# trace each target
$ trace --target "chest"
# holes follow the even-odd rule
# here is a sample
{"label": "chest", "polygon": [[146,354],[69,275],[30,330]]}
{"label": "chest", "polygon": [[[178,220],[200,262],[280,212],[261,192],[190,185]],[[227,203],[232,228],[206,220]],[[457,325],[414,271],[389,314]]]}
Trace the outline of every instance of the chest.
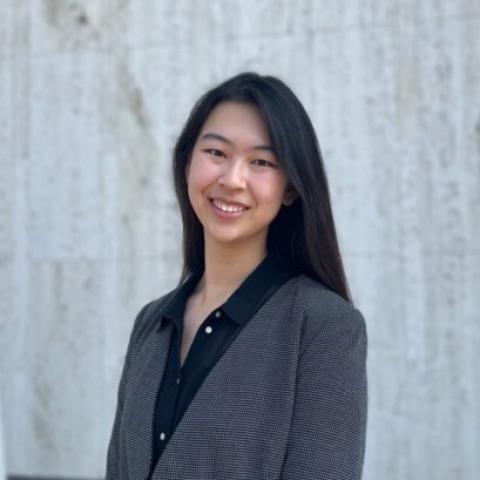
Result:
{"label": "chest", "polygon": [[[253,318],[240,333],[205,379],[176,428],[158,464],[155,478],[266,478],[278,478],[283,458],[293,410],[294,400],[295,374],[297,362],[296,335],[280,315],[273,315]],[[182,343],[182,362],[188,361],[188,350],[192,344],[195,349],[196,335],[201,335],[202,323],[214,309],[210,309],[188,323]],[[186,459],[179,471],[179,458]],[[238,476],[232,473],[236,470],[232,465],[238,465]]]}
{"label": "chest", "polygon": [[[269,479],[278,478],[282,467],[293,412],[301,326],[292,316],[291,298],[284,294],[271,299],[250,320],[205,378],[171,437],[155,469],[153,479],[168,478],[189,479],[193,478],[230,479],[242,479],[246,478]],[[122,432],[126,432],[125,448],[129,460],[128,470],[135,473],[131,478],[141,478],[140,472],[148,470],[153,417],[156,397],[174,328],[172,324],[166,322],[162,331],[143,336],[129,370],[129,381],[124,403]],[[187,341],[199,333],[199,327],[216,306],[203,310],[189,304],[184,313],[185,333],[184,352],[188,352]]]}
{"label": "chest", "polygon": [[197,334],[199,329],[202,325],[209,314],[213,311],[215,307],[214,305],[208,306],[201,306],[196,302],[194,298],[190,298],[187,302],[183,320],[183,333],[181,341],[180,357],[181,365],[182,367],[188,355],[188,353]]}

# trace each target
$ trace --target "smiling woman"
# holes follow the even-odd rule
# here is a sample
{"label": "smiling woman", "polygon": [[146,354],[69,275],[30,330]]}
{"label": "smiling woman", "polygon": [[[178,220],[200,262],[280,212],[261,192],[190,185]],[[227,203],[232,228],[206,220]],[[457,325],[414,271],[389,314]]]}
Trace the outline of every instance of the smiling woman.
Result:
{"label": "smiling woman", "polygon": [[193,149],[190,161],[187,167],[187,179],[189,199],[195,213],[203,227],[206,254],[212,250],[226,258],[234,258],[240,254],[260,260],[266,256],[266,240],[269,226],[278,213],[283,201],[289,202],[295,191],[287,191],[287,176],[278,164],[270,144],[268,130],[257,107],[237,102],[223,102],[216,106],[205,123]]}
{"label": "smiling woman", "polygon": [[314,129],[301,103],[283,82],[273,77],[244,72],[203,94],[193,109],[173,151],[173,168],[176,192],[183,220],[183,271],[177,288],[142,307],[133,327],[118,391],[118,404],[107,457],[107,479],[154,479],[257,480],[360,479],[363,465],[367,409],[366,351],[367,338],[364,318],[351,302],[337,241],[326,176]]}

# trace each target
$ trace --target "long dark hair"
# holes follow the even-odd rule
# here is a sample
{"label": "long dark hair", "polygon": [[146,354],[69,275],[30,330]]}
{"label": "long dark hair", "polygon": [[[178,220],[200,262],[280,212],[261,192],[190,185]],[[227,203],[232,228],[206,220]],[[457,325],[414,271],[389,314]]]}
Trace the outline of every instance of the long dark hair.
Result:
{"label": "long dark hair", "polygon": [[185,171],[198,136],[212,109],[222,101],[235,101],[256,106],[264,118],[278,161],[283,168],[290,185],[299,195],[290,207],[283,205],[270,226],[267,238],[267,252],[278,255],[299,273],[303,273],[320,282],[349,301],[351,299],[339,249],[331,206],[328,184],[318,141],[312,124],[303,106],[289,87],[279,79],[272,76],[262,76],[250,71],[232,77],[204,94],[195,104],[174,148],[173,169],[175,188],[183,222],[183,249],[184,263],[180,284],[189,276],[201,274],[204,268],[204,245],[203,228],[189,201]]}

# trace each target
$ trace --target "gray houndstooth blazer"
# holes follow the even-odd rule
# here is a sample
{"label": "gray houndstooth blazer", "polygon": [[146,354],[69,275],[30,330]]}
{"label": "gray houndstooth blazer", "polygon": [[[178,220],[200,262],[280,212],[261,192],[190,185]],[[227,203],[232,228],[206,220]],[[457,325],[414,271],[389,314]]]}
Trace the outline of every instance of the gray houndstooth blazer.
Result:
{"label": "gray houndstooth blazer", "polygon": [[[204,380],[169,441],[155,468],[152,480],[360,480],[364,456],[367,408],[366,352],[367,342],[365,322],[361,313],[345,300],[319,283],[301,274],[286,282],[253,316]],[[149,476],[152,448],[152,429],[156,393],[161,382],[173,326],[158,330],[163,308],[172,296],[168,294],[144,307],[137,317],[131,336],[118,391],[118,404],[108,450],[106,479],[111,480],[146,480]]]}

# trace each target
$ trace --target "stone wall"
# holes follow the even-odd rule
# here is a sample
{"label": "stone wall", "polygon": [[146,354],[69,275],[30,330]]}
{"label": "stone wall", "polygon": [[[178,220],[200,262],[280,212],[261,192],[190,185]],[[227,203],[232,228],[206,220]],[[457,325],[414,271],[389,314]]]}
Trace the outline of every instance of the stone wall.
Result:
{"label": "stone wall", "polygon": [[480,3],[475,0],[296,0],[179,0],[5,0],[0,9],[0,355],[7,468],[10,474],[100,478],[104,472],[106,447],[113,418],[117,383],[133,318],[144,303],[175,286],[180,270],[180,225],[170,177],[171,147],[194,101],[205,89],[242,70],[279,75],[295,90],[313,119],[325,157],[340,240],[355,302],[367,318],[369,334],[369,429],[364,479],[370,480],[399,479],[474,480],[480,469],[479,293],[480,285]]}

